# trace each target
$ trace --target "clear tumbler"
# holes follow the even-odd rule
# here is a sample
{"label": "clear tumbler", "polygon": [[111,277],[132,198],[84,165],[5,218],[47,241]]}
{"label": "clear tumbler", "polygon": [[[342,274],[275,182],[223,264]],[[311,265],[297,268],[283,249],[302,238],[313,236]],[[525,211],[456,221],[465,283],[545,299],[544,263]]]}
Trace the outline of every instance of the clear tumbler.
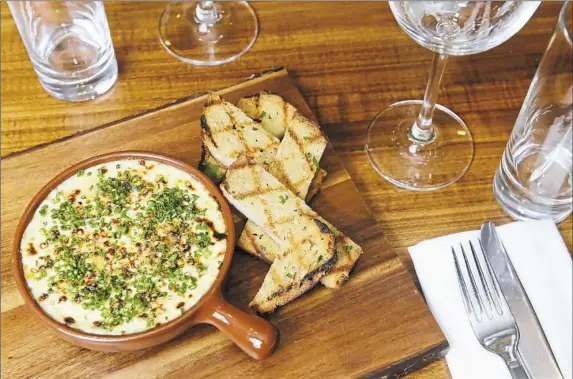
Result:
{"label": "clear tumbler", "polygon": [[81,101],[93,99],[109,90],[117,80],[117,64],[104,8],[103,1],[9,1],[8,5],[34,68],[43,87],[49,94],[59,99],[70,101]]}
{"label": "clear tumbler", "polygon": [[573,59],[572,28],[573,4],[567,1],[562,8],[556,28],[540,63],[518,117],[494,180],[493,190],[496,198],[506,213],[517,219],[553,219],[556,223],[563,220],[572,212],[572,155]]}

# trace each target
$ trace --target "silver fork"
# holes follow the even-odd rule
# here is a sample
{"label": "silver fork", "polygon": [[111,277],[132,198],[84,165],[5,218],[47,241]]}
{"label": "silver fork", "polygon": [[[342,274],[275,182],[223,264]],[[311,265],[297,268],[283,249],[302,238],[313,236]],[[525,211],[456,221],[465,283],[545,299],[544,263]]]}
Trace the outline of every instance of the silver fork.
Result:
{"label": "silver fork", "polygon": [[[529,378],[521,362],[517,349],[519,338],[519,332],[512,314],[495,279],[491,268],[485,257],[479,238],[477,244],[469,242],[471,254],[467,253],[463,245],[459,245],[460,254],[462,258],[458,259],[456,249],[452,246],[451,250],[455,265],[460,289],[472,328],[481,345],[486,349],[498,355],[503,358],[511,374],[512,378],[517,379]],[[478,249],[473,245],[477,245]]]}

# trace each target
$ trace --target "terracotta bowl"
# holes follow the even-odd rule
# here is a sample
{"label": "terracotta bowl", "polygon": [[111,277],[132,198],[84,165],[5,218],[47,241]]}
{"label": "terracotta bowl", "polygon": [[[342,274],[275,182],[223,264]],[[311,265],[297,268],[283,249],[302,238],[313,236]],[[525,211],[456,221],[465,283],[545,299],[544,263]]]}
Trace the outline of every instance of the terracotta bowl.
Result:
{"label": "terracotta bowl", "polygon": [[[210,179],[197,169],[184,162],[162,155],[149,152],[135,151],[126,151],[101,155],[81,162],[69,168],[52,179],[32,200],[23,214],[16,232],[13,248],[13,267],[17,285],[22,296],[27,304],[39,318],[62,338],[79,346],[95,350],[113,352],[138,350],[161,344],[178,336],[194,325],[202,323],[212,324],[225,334],[244,351],[255,359],[263,359],[272,353],[278,341],[278,331],[271,323],[257,316],[243,312],[226,301],[222,294],[222,285],[230,267],[234,251],[235,236],[234,227],[229,206],[217,187]],[[129,335],[98,335],[85,333],[56,321],[46,314],[31,295],[28,290],[21,263],[20,244],[25,229],[41,203],[54,188],[81,169],[85,169],[99,164],[126,159],[143,159],[163,163],[177,168],[192,175],[206,186],[212,194],[220,203],[227,229],[227,248],[224,260],[217,277],[209,291],[191,308],[178,318],[149,330]]]}

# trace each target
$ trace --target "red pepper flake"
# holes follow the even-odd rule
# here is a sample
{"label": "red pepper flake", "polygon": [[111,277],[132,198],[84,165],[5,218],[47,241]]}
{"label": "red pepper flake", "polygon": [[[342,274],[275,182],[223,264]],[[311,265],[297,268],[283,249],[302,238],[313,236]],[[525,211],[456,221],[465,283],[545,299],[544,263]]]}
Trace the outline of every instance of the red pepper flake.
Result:
{"label": "red pepper flake", "polygon": [[145,159],[141,159],[139,162],[140,165],[145,166],[146,164],[146,163]]}
{"label": "red pepper flake", "polygon": [[67,301],[67,297],[64,295],[63,295],[59,298],[58,303],[59,303]]}
{"label": "red pepper flake", "polygon": [[103,323],[100,321],[94,321],[93,324],[95,327],[100,327]]}
{"label": "red pepper flake", "polygon": [[29,245],[27,251],[30,256],[33,256],[37,254],[37,250],[35,248],[32,243],[29,243]]}
{"label": "red pepper flake", "polygon": [[132,275],[132,274],[128,269],[128,268],[124,266],[124,267],[121,268],[122,273],[128,277],[131,277]]}
{"label": "red pepper flake", "polygon": [[46,293],[42,294],[38,299],[39,301],[43,301],[47,299],[49,295]]}
{"label": "red pepper flake", "polygon": [[179,304],[178,302],[177,309],[178,309],[182,308],[185,304],[184,302],[180,302]]}
{"label": "red pepper flake", "polygon": [[77,189],[69,195],[68,198],[69,199],[73,202],[75,202],[76,198],[80,193],[81,191],[78,189]]}

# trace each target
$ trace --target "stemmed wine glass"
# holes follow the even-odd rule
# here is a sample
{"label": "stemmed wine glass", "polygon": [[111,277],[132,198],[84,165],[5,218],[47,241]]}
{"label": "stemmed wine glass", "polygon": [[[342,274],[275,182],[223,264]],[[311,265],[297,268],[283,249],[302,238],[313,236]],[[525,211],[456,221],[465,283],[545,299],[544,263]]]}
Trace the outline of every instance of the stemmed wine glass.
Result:
{"label": "stemmed wine glass", "polygon": [[419,44],[435,52],[424,100],[408,100],[392,104],[377,115],[368,128],[365,147],[369,160],[380,175],[395,185],[406,189],[424,191],[440,189],[455,182],[466,172],[473,158],[473,140],[469,130],[460,117],[445,107],[436,103],[441,78],[449,55],[467,55],[486,51],[504,42],[520,30],[531,17],[539,5],[540,1],[390,1],[389,5],[398,23],[405,32]]}
{"label": "stemmed wine glass", "polygon": [[258,34],[258,21],[255,13],[251,6],[245,1],[177,1],[167,5],[159,21],[159,30],[160,42],[168,52],[184,62],[200,66],[215,66],[233,61],[248,51],[254,43]]}

